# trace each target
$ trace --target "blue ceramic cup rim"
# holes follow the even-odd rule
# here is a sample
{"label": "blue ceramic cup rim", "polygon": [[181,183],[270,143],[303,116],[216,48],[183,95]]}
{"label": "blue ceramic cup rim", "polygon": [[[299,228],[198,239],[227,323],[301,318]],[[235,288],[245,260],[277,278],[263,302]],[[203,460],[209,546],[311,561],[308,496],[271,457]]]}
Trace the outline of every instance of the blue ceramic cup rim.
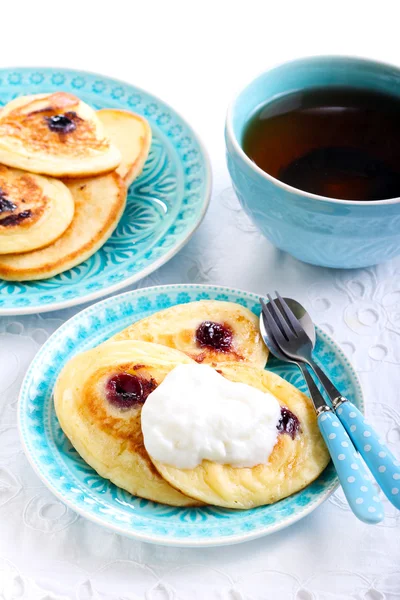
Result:
{"label": "blue ceramic cup rim", "polygon": [[320,60],[330,60],[343,61],[352,60],[362,63],[368,63],[376,67],[384,67],[393,69],[397,72],[400,80],[400,67],[391,63],[352,55],[312,55],[281,62],[261,72],[244,86],[240,90],[235,96],[228,107],[225,125],[226,134],[240,159],[253,171],[264,179],[283,189],[288,192],[307,198],[337,204],[347,204],[351,206],[373,206],[378,207],[383,205],[400,204],[400,197],[390,199],[376,200],[370,201],[337,199],[311,193],[289,185],[281,181],[264,171],[250,159],[244,151],[234,132],[233,123],[233,117],[236,105],[243,92],[251,86],[256,81],[262,78],[266,74],[286,65],[294,65],[306,61],[311,63]]}

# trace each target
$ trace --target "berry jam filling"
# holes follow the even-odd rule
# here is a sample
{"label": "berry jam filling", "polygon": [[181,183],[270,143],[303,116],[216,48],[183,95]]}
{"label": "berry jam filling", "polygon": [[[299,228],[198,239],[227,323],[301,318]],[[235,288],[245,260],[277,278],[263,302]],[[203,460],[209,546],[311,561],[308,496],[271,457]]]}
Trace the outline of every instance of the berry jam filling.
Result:
{"label": "berry jam filling", "polygon": [[30,217],[32,213],[31,210],[27,210],[17,214],[11,215],[0,220],[0,225],[3,226],[11,226],[19,224],[22,221]]}
{"label": "berry jam filling", "polygon": [[8,200],[6,196],[0,187],[0,213],[5,212],[9,212],[14,211],[17,207],[12,201]]}
{"label": "berry jam filling", "polygon": [[299,420],[289,409],[285,407],[281,407],[281,416],[277,426],[278,431],[282,434],[287,433],[293,440],[300,429],[300,424]]}
{"label": "berry jam filling", "polygon": [[106,396],[108,401],[113,405],[121,409],[129,409],[144,404],[148,396],[157,386],[156,382],[152,379],[148,380],[138,376],[125,373],[120,373],[110,378],[106,385]]}
{"label": "berry jam filling", "polygon": [[75,112],[71,111],[64,114],[55,115],[50,117],[45,117],[47,124],[49,129],[53,132],[64,134],[72,132],[76,129],[76,121],[77,116]]}
{"label": "berry jam filling", "polygon": [[220,351],[221,352],[227,352],[231,350],[232,344],[232,338],[233,336],[232,331],[228,326],[218,323],[209,321],[205,321],[200,324],[196,331],[195,337],[197,342],[200,346]]}

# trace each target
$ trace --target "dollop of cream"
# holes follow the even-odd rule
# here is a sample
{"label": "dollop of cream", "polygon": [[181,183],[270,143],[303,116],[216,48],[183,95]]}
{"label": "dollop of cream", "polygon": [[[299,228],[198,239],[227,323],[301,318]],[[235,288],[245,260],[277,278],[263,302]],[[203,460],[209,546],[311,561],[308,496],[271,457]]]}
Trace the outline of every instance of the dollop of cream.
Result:
{"label": "dollop of cream", "polygon": [[246,384],[229,381],[208,365],[178,365],[169,373],[161,384],[148,396],[141,413],[141,424],[146,450],[153,459],[177,468],[192,469],[207,460],[236,467],[250,467],[267,463],[278,437],[277,425],[280,417],[280,404],[273,394],[263,392]]}

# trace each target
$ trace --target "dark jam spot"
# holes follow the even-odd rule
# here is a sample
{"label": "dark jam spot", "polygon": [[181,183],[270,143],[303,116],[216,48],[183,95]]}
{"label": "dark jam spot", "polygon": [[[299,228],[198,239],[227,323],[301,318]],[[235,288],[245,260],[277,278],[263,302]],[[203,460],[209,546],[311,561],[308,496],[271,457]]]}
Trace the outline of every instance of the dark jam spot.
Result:
{"label": "dark jam spot", "polygon": [[153,379],[148,380],[144,378],[126,373],[120,373],[109,379],[106,385],[106,392],[107,400],[113,405],[121,409],[129,409],[144,404],[148,396],[157,386]]}
{"label": "dark jam spot", "polygon": [[232,330],[227,326],[219,323],[208,321],[201,323],[197,329],[195,337],[197,342],[201,347],[205,347],[223,352],[226,352],[230,351],[232,344]]}
{"label": "dark jam spot", "polygon": [[293,440],[300,429],[300,424],[299,420],[289,409],[285,407],[281,407],[281,416],[277,426],[278,431],[282,434],[287,433]]}
{"label": "dark jam spot", "polygon": [[18,207],[13,202],[8,199],[2,189],[0,187],[0,213],[5,212],[9,212],[13,211]]}
{"label": "dark jam spot", "polygon": [[19,224],[22,221],[30,217],[32,213],[31,214],[31,210],[27,210],[17,214],[11,215],[0,220],[0,225],[3,226],[11,226]]}
{"label": "dark jam spot", "polygon": [[71,111],[64,114],[56,115],[49,117],[45,117],[48,127],[52,132],[60,133],[64,134],[72,132],[76,129],[76,124],[75,120],[77,116],[75,112]]}

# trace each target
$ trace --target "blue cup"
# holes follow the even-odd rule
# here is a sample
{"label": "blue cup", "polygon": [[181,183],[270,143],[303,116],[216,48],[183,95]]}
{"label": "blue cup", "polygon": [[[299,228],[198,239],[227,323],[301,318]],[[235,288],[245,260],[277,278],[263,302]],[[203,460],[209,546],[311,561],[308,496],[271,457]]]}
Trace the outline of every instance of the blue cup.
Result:
{"label": "blue cup", "polygon": [[348,201],[320,196],[297,189],[278,180],[260,169],[245,153],[242,148],[243,133],[250,118],[259,107],[283,94],[309,88],[343,86],[374,90],[389,93],[400,98],[400,69],[390,65],[358,58],[328,56],[301,59],[286,63],[262,74],[245,88],[235,99],[228,110],[225,132],[228,167],[235,191],[243,208],[258,228],[275,246],[301,260],[316,265],[337,268],[355,268],[368,266],[385,261],[400,254],[400,198],[376,201]]}

